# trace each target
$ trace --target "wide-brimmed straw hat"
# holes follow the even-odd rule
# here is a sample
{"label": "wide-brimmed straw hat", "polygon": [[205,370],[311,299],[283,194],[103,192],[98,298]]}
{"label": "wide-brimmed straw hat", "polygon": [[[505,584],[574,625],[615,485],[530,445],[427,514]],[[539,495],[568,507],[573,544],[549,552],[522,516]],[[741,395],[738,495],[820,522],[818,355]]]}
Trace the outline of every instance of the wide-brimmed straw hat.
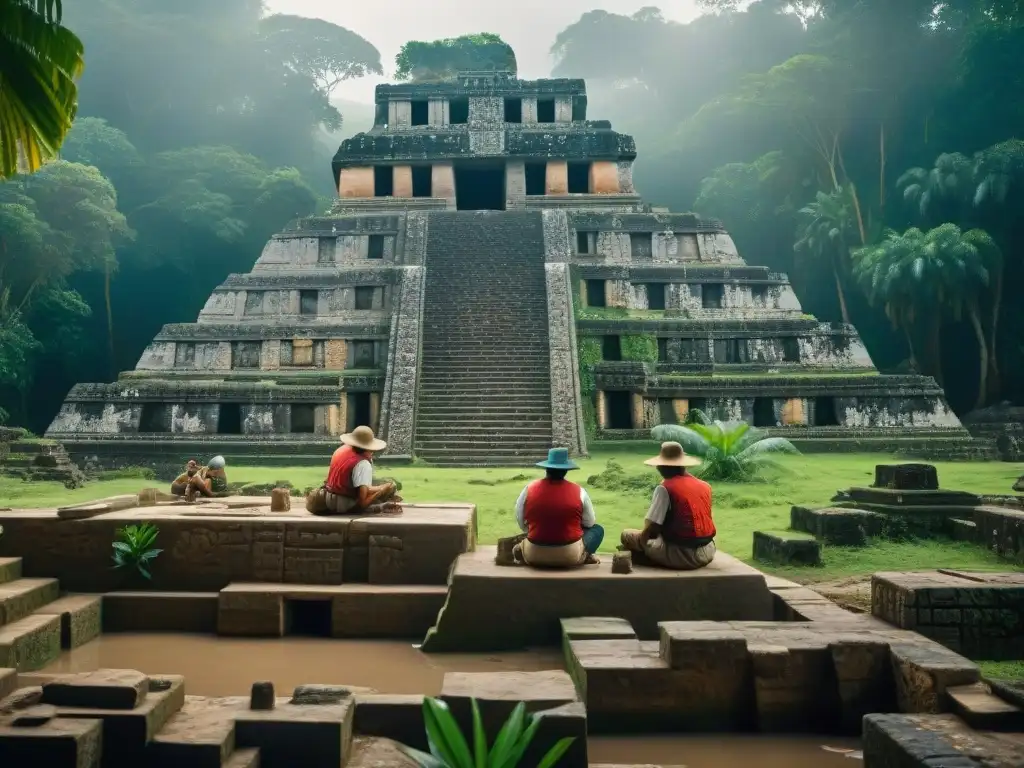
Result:
{"label": "wide-brimmed straw hat", "polygon": [[386,448],[387,443],[376,438],[372,430],[366,426],[359,426],[349,433],[343,434],[340,439],[342,443],[353,447],[372,452],[377,452]]}
{"label": "wide-brimmed straw hat", "polygon": [[544,469],[563,470],[568,471],[578,469],[578,466],[569,457],[568,449],[563,448],[553,448],[549,450],[547,461],[538,462],[536,466]]}
{"label": "wide-brimmed straw hat", "polygon": [[662,443],[659,455],[653,458],[646,460],[644,464],[657,467],[663,466],[674,467],[690,467],[699,465],[703,462],[697,457],[687,455],[681,445],[677,442],[665,442]]}

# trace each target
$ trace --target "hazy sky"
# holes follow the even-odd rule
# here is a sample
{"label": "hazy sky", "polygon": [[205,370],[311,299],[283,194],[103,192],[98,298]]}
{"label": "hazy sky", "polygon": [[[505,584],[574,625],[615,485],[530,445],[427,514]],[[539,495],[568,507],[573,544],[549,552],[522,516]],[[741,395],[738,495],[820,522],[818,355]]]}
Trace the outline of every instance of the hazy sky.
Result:
{"label": "hazy sky", "polygon": [[[600,9],[629,15],[646,6],[659,6],[666,18],[687,22],[699,14],[695,0],[549,0],[328,0],[267,0],[268,11],[323,18],[356,32],[374,44],[381,53],[386,74],[393,70],[394,58],[403,43],[411,39],[430,40],[480,32],[499,33],[515,50],[521,76],[529,78],[549,76],[552,62],[548,52],[558,32],[576,20],[586,11]],[[373,86],[388,79],[367,78],[342,84],[336,92],[338,97],[373,103]]]}

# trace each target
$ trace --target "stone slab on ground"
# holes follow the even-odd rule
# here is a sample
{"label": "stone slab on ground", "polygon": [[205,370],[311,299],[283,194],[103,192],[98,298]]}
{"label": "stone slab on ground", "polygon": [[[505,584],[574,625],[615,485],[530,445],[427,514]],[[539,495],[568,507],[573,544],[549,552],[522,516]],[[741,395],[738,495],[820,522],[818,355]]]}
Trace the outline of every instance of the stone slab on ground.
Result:
{"label": "stone slab on ground", "polygon": [[102,597],[103,632],[173,632],[214,634],[217,630],[218,604],[219,594],[215,592],[193,592],[126,591],[105,593]]}
{"label": "stone slab on ground", "polygon": [[387,738],[368,736],[356,736],[353,741],[351,754],[345,768],[416,768],[419,764],[402,750],[399,742]]}
{"label": "stone slab on ground", "polygon": [[0,626],[0,667],[17,669],[21,672],[40,669],[58,657],[61,650],[61,618],[56,615],[33,614],[8,625]]}
{"label": "stone slab on ground", "polygon": [[55,579],[23,578],[0,585],[0,625],[10,624],[33,613],[36,609],[58,598],[60,593],[59,582]]}
{"label": "stone slab on ground", "polygon": [[997,695],[1004,700],[1024,710],[1024,680],[1018,680],[994,678],[985,678],[984,680]]}
{"label": "stone slab on ground", "polygon": [[98,637],[102,631],[103,623],[102,613],[103,597],[98,595],[67,595],[43,606],[36,610],[36,614],[59,615],[61,620],[61,644],[63,649],[74,649]]}
{"label": "stone slab on ground", "polygon": [[327,605],[332,636],[348,638],[363,637],[421,638],[435,621],[447,597],[448,588],[431,585],[387,585],[367,584],[311,585],[268,583],[241,583],[230,585],[219,593],[217,631],[221,635],[279,637],[289,633],[289,611],[294,602],[321,602]]}
{"label": "stone slab on ground", "polygon": [[159,527],[158,545],[164,551],[153,564],[153,589],[167,591],[212,592],[238,581],[337,584],[348,582],[445,585],[451,565],[459,554],[474,549],[476,538],[476,511],[473,505],[453,504],[404,505],[404,514],[398,517],[342,518],[316,517],[301,509],[271,514],[267,497],[252,500],[231,498],[184,507],[164,504],[111,511],[67,524],[61,522],[56,510],[16,510],[0,513],[4,534],[0,539],[0,557],[23,556],[25,573],[55,576],[66,590],[81,593],[111,592],[123,587],[123,574],[109,567],[109,549],[119,527],[148,521]]}
{"label": "stone slab on ground", "polygon": [[812,535],[797,531],[754,531],[753,536],[753,558],[757,561],[782,565],[815,566],[821,565],[821,545]]}
{"label": "stone slab on ground", "polygon": [[83,707],[118,710],[132,710],[139,706],[145,699],[149,691],[149,678],[142,673],[134,670],[114,669],[100,669],[92,672],[65,675],[44,685],[42,703],[62,707]]}
{"label": "stone slab on ground", "polygon": [[863,743],[864,765],[934,768],[1018,768],[1024,764],[1024,734],[999,734],[974,731],[956,717],[949,715],[918,715],[870,714],[864,720]]}
{"label": "stone slab on ground", "polygon": [[872,615],[901,628],[916,631],[968,656],[993,660],[1018,659],[1024,657],[1024,573],[994,573],[939,570],[914,572],[880,572],[872,577]]}
{"label": "stone slab on ground", "polygon": [[[235,719],[236,746],[240,748],[255,748],[260,750],[260,768],[295,768],[295,755],[302,755],[302,768],[335,768],[344,764],[351,751],[354,709],[354,702],[351,697],[337,704],[299,705],[290,703],[288,699],[279,698],[273,710],[242,710]],[[240,699],[247,703],[248,697]]]}
{"label": "stone slab on ground", "polygon": [[793,505],[790,512],[790,527],[795,530],[804,532],[828,543],[843,546],[864,546],[870,537],[881,535],[886,518],[880,513],[851,508],[831,507],[816,509]]}
{"label": "stone slab on ground", "polygon": [[150,743],[147,752],[147,757],[152,768],[179,768],[184,765],[193,768],[219,768],[233,751],[235,744],[235,717],[245,706],[238,698],[227,699],[187,696],[182,709],[172,716]]}
{"label": "stone slab on ground", "polygon": [[632,639],[636,639],[636,633],[631,624],[624,619],[612,617],[575,617],[561,620],[562,636],[569,640]]}
{"label": "stone slab on ground", "polygon": [[22,727],[0,724],[0,766],[32,766],[60,768],[101,768],[102,723],[93,720],[66,719],[56,718],[35,727]]}
{"label": "stone slab on ground", "polygon": [[0,559],[0,584],[5,584],[21,578],[22,576],[22,559],[17,557],[4,557]]}
{"label": "stone slab on ground", "polygon": [[724,620],[771,620],[773,613],[772,598],[761,572],[720,551],[708,568],[687,572],[638,566],[628,578],[612,574],[610,562],[569,571],[541,570],[525,567],[502,567],[494,564],[494,548],[483,548],[459,557],[452,572],[448,599],[435,624],[423,642],[423,651],[493,651],[559,644],[562,618],[615,615],[630,623],[641,638],[656,638],[658,621],[709,618]]}
{"label": "stone slab on ground", "polygon": [[978,543],[989,548],[1002,558],[1018,564],[1024,563],[1024,509],[990,505],[978,505],[973,510],[972,518],[978,529]]}
{"label": "stone slab on ground", "polygon": [[371,736],[392,739],[396,741],[424,751],[428,749],[423,716],[423,704],[424,696],[417,694],[408,695],[400,694],[357,694],[355,698],[354,733],[360,736]]}
{"label": "stone slab on ground", "polygon": [[977,730],[1012,732],[1024,732],[1024,711],[994,693],[990,686],[982,681],[971,685],[948,688],[947,694],[951,702],[952,711],[971,727]]}

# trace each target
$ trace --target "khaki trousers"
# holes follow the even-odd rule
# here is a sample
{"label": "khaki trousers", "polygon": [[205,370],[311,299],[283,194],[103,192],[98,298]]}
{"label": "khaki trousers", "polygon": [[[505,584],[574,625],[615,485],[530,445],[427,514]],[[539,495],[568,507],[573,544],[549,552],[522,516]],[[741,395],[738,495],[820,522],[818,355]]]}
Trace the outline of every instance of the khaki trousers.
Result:
{"label": "khaki trousers", "polygon": [[535,567],[550,568],[569,568],[581,565],[585,562],[587,555],[582,539],[576,542],[561,546],[543,546],[535,545],[525,539],[515,547],[520,549],[525,564]]}
{"label": "khaki trousers", "polygon": [[645,557],[655,565],[674,570],[696,570],[704,567],[712,562],[716,553],[716,547],[713,541],[701,547],[687,547],[665,542],[661,536],[649,540],[645,546],[641,546],[642,530],[628,529],[621,533],[621,543],[624,548]]}
{"label": "khaki trousers", "polygon": [[325,487],[321,486],[308,494],[306,498],[306,510],[313,514],[321,516],[342,515],[393,515],[403,513],[400,505],[401,499],[397,494],[392,494],[365,508],[358,507],[355,499],[329,492]]}

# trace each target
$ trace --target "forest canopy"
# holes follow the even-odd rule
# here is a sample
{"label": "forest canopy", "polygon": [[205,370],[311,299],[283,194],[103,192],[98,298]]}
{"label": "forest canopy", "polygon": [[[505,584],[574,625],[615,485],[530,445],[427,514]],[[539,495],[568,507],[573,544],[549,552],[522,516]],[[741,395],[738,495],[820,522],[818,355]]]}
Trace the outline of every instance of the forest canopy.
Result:
{"label": "forest canopy", "polygon": [[514,50],[496,34],[482,33],[426,42],[412,41],[405,43],[396,57],[395,79],[400,80],[411,80],[415,82],[441,80],[452,77],[460,71],[518,71]]}

